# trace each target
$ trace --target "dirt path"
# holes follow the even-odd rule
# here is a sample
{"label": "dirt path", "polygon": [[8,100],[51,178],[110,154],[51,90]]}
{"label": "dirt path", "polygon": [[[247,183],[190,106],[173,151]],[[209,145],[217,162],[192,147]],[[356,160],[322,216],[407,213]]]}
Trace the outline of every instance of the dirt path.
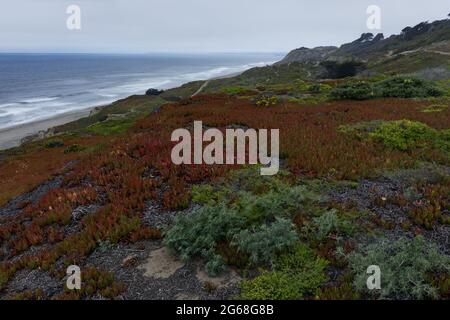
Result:
{"label": "dirt path", "polygon": [[194,97],[201,93],[206,87],[209,84],[210,80],[208,80],[204,82],[203,85],[190,97]]}
{"label": "dirt path", "polygon": [[405,51],[395,54],[392,54],[392,52],[389,52],[387,56],[389,57],[389,58],[398,56],[399,55],[407,55],[419,52],[421,51],[426,52],[438,54],[445,55],[450,55],[450,52],[441,51],[437,50],[427,49],[426,49],[421,48],[413,50]]}
{"label": "dirt path", "polygon": [[425,51],[427,52],[439,54],[446,55],[450,56],[450,52],[447,52],[435,50],[426,49]]}

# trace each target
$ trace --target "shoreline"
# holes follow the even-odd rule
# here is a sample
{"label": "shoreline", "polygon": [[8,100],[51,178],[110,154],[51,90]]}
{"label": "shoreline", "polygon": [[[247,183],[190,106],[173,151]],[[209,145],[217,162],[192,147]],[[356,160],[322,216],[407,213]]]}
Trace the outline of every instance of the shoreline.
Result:
{"label": "shoreline", "polygon": [[[27,138],[31,139],[35,137],[38,139],[43,138],[48,131],[55,127],[75,121],[88,116],[96,109],[106,107],[120,100],[119,99],[106,105],[91,106],[87,108],[58,115],[50,118],[22,124],[12,127],[0,129],[0,152],[16,147],[20,146]],[[213,77],[205,80],[199,80],[207,82],[218,79],[223,79],[237,76],[250,69],[248,69],[239,72],[235,72],[227,75]],[[187,84],[185,82],[181,85]],[[41,133],[43,137],[40,137]],[[122,99],[128,98],[126,97]]]}
{"label": "shoreline", "polygon": [[0,129],[0,151],[1,151],[20,146],[23,142],[27,138],[39,135],[40,133],[44,134],[49,130],[57,126],[72,122],[87,116],[96,108],[103,107],[101,106],[94,106],[88,108],[58,115],[50,118],[22,124],[12,127]]}

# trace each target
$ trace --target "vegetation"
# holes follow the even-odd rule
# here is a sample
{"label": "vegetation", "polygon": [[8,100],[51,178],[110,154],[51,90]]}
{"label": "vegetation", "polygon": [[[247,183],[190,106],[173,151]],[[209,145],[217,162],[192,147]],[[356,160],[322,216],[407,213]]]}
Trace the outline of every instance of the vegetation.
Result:
{"label": "vegetation", "polygon": [[245,221],[236,213],[227,209],[222,205],[217,207],[203,207],[188,216],[179,216],[176,221],[174,227],[167,232],[164,239],[165,244],[170,248],[176,251],[185,260],[197,256],[201,256],[207,260],[208,271],[212,274],[216,274],[223,270],[223,265],[220,260],[215,251],[218,242],[230,240],[242,227]]}
{"label": "vegetation", "polygon": [[371,139],[382,144],[391,149],[402,151],[409,151],[420,148],[436,149],[448,154],[450,149],[449,144],[448,130],[444,130],[440,131],[430,127],[423,123],[407,120],[398,120],[396,121],[376,121],[360,123],[350,126],[344,126],[339,129],[342,132],[355,136],[360,139]]}
{"label": "vegetation", "polygon": [[[449,273],[450,257],[440,254],[436,246],[427,242],[424,238],[419,236],[412,240],[402,239],[395,241],[390,241],[384,240],[379,243],[368,245],[360,250],[362,251],[351,253],[348,258],[351,268],[355,274],[355,288],[360,292],[374,296],[378,298],[418,299],[431,298],[438,298],[438,289],[426,281],[426,276],[428,272],[440,272]],[[381,290],[374,290],[368,291],[366,283],[367,277],[366,270],[369,265],[378,265],[382,273],[382,278]]]}
{"label": "vegetation", "polygon": [[364,100],[383,97],[408,98],[418,98],[437,97],[443,95],[443,93],[437,86],[432,83],[422,79],[410,77],[396,76],[384,80],[371,82],[363,81],[351,82],[340,85],[330,92],[330,98],[338,100]]}
{"label": "vegetation", "polygon": [[271,96],[273,97],[263,97],[257,100],[256,103],[257,106],[266,107],[273,106],[277,104],[278,102],[278,98],[275,96]]}
{"label": "vegetation", "polygon": [[431,83],[424,80],[418,78],[400,77],[394,77],[380,82],[375,84],[375,89],[378,93],[379,96],[384,97],[409,98],[416,98],[435,97],[439,96],[443,94],[436,86]]}
{"label": "vegetation", "polygon": [[295,211],[301,208],[305,208],[319,198],[302,186],[291,187],[281,180],[270,178],[260,179],[256,168],[240,170],[231,174],[227,183],[215,188],[208,185],[202,185],[193,188],[192,197],[193,201],[204,204],[201,208],[196,209],[190,214],[181,216],[177,218],[174,225],[165,235],[164,242],[184,259],[200,256],[206,260],[206,268],[213,275],[223,270],[223,262],[228,259],[220,252],[220,245],[228,242],[235,251],[235,255],[241,255],[247,257],[248,263],[254,266],[266,265],[273,261],[274,257],[292,247],[299,240],[296,231],[289,219]]}
{"label": "vegetation", "polygon": [[345,100],[363,100],[370,99],[375,97],[374,89],[372,85],[367,82],[363,81],[357,81],[359,82],[344,84],[339,86],[334,89],[330,93],[331,98],[338,100],[340,99]]}
{"label": "vegetation", "polygon": [[315,256],[311,250],[305,245],[299,244],[290,252],[278,257],[274,264],[274,271],[266,272],[252,280],[246,280],[242,283],[241,294],[241,299],[256,300],[290,300],[301,299],[308,295],[313,295],[317,289],[326,279],[324,271],[327,265],[326,261]]}
{"label": "vegetation", "polygon": [[[89,117],[55,128],[56,136],[0,152],[0,295],[20,299],[64,299],[117,298],[127,289],[109,272],[91,267],[87,262],[94,251],[106,254],[117,244],[141,246],[141,242],[160,241],[184,261],[199,259],[210,275],[217,275],[230,268],[244,278],[239,297],[245,299],[445,299],[449,297],[449,259],[445,241],[450,223],[449,202],[450,111],[447,92],[450,88],[448,80],[434,81],[395,75],[399,70],[408,75],[418,68],[448,63],[445,56],[427,51],[398,54],[396,50],[409,49],[404,42],[392,37],[381,51],[386,60],[380,61],[376,55],[368,59],[370,65],[304,63],[296,62],[251,69],[236,77],[194,82],[162,92],[150,91],[151,96],[133,96],[92,112]],[[171,161],[171,133],[177,128],[191,128],[193,120],[202,120],[207,127],[279,128],[282,171],[274,177],[260,176],[258,166],[174,165]],[[42,290],[10,291],[11,280],[22,271],[39,270],[60,281],[65,277],[65,267],[78,263],[87,273],[83,276],[87,284],[80,292],[67,292],[47,297]],[[382,291],[367,291],[367,266],[380,265],[382,272]],[[413,30],[414,44],[425,39]],[[153,219],[164,219],[164,232],[159,226]],[[318,80],[331,73],[338,80]],[[214,285],[204,285],[210,295],[214,294]],[[437,26],[440,42],[447,35]],[[369,77],[375,71],[384,72]]]}
{"label": "vegetation", "polygon": [[423,112],[427,113],[442,112],[449,108],[445,105],[431,105],[423,109]]}
{"label": "vegetation", "polygon": [[338,234],[351,234],[353,230],[353,226],[351,225],[349,221],[345,220],[338,216],[336,210],[330,210],[332,211],[327,211],[318,217],[313,219],[312,227],[315,235],[318,240],[325,240],[331,233]]}
{"label": "vegetation", "polygon": [[234,236],[233,243],[238,249],[248,255],[251,263],[255,265],[260,265],[269,263],[277,253],[284,252],[295,244],[298,239],[295,229],[290,221],[283,219],[278,219],[277,221],[269,225],[264,225],[255,230],[244,230]]}
{"label": "vegetation", "polygon": [[89,131],[99,135],[104,135],[106,136],[114,134],[118,134],[124,132],[132,126],[134,122],[134,118],[124,118],[126,119],[109,120],[94,124],[94,125],[89,126]]}

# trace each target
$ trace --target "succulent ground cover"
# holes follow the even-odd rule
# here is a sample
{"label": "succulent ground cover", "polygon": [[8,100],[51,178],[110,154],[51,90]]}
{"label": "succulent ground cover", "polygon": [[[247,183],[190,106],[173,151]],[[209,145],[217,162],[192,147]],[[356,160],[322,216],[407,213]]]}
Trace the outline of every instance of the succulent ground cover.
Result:
{"label": "succulent ground cover", "polygon": [[[5,152],[0,161],[0,295],[6,298],[29,299],[72,299],[136,297],[130,274],[142,276],[142,271],[129,260],[125,272],[112,263],[101,263],[102,253],[117,252],[118,248],[138,250],[155,245],[165,246],[189,268],[199,262],[199,270],[213,277],[236,272],[241,279],[230,291],[221,291],[221,297],[252,299],[303,299],[448,298],[450,277],[448,238],[450,234],[449,181],[449,137],[450,111],[447,97],[414,99],[396,98],[375,98],[368,100],[334,100],[329,92],[340,85],[339,81],[323,82],[285,80],[288,84],[250,85],[246,87],[226,87],[211,93],[188,98],[201,84],[195,84],[164,93],[160,99],[180,97],[156,109],[155,97],[133,97],[113,106],[115,112],[135,106],[137,110],[128,117],[77,121],[67,133]],[[172,131],[179,128],[192,129],[193,121],[201,121],[206,126],[224,130],[229,127],[280,129],[282,171],[275,177],[261,177],[257,168],[244,166],[173,165],[170,156],[173,143],[169,141]],[[85,279],[89,285],[79,292],[56,290],[19,288],[16,284],[23,272],[45,273],[49,288],[51,280],[63,283],[66,267],[73,264],[86,268]],[[375,264],[379,260],[391,280],[381,292],[367,292],[361,284],[365,264]],[[209,294],[219,290],[209,281],[202,289]],[[403,269],[396,266],[399,260],[406,261],[408,275],[400,275]],[[165,286],[173,282],[157,282]]]}

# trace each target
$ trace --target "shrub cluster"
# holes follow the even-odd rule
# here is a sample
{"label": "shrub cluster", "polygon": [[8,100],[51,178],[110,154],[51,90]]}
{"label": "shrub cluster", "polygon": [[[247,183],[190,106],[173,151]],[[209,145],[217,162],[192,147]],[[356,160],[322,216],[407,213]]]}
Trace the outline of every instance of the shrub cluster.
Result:
{"label": "shrub cluster", "polygon": [[354,229],[350,222],[338,216],[336,209],[324,212],[320,217],[313,218],[312,222],[307,227],[306,225],[304,230],[308,229],[309,232],[314,234],[316,239],[320,241],[326,239],[329,235],[334,234],[351,234]]}
{"label": "shrub cluster", "polygon": [[[397,241],[385,240],[365,246],[356,252],[352,252],[348,257],[350,267],[355,275],[354,285],[359,292],[379,298],[414,299],[434,298],[438,298],[438,290],[426,281],[427,273],[446,273],[450,272],[450,257],[440,254],[436,246],[427,241],[420,236],[410,240],[403,238]],[[381,282],[381,290],[368,290],[366,283],[367,279],[367,268],[371,265],[378,265],[382,271]]]}
{"label": "shrub cluster", "polygon": [[409,77],[405,77],[397,76],[384,80],[371,83],[366,81],[351,82],[338,86],[330,92],[330,98],[337,100],[363,100],[380,97],[413,98],[417,98],[436,97],[440,96],[444,93],[431,82],[421,79]]}
{"label": "shrub cluster", "polygon": [[240,231],[245,221],[234,211],[227,209],[224,204],[214,207],[210,206],[206,206],[199,209],[188,215],[182,215],[178,216],[173,227],[165,234],[164,243],[170,248],[179,254],[184,261],[194,257],[199,256],[203,258],[207,261],[207,271],[211,274],[216,274],[223,270],[223,266],[220,262],[221,258],[217,256],[216,251],[217,243],[229,240]]}
{"label": "shrub cluster", "polygon": [[374,98],[375,94],[373,86],[367,82],[363,81],[359,81],[357,82],[353,82],[341,85],[333,89],[330,93],[330,98],[337,100],[364,100]]}
{"label": "shrub cluster", "polygon": [[410,77],[393,77],[377,83],[375,85],[375,90],[378,96],[385,97],[408,98],[417,98],[434,97],[441,96],[443,93],[431,82],[422,79]]}
{"label": "shrub cluster", "polygon": [[[231,174],[229,180],[221,186],[202,185],[194,188],[193,193],[193,200],[204,205],[187,215],[183,215],[176,219],[175,224],[165,235],[165,244],[179,254],[184,260],[198,256],[206,260],[206,268],[209,273],[216,274],[223,269],[221,252],[224,242],[232,247],[226,249],[227,253],[231,253],[233,248],[237,253],[247,257],[252,266],[268,265],[276,255],[289,249],[299,240],[295,229],[290,220],[296,211],[302,209],[307,210],[308,206],[319,199],[317,195],[309,191],[306,186],[291,186],[277,178],[261,177],[255,180],[258,170],[254,168],[237,171]],[[237,260],[230,257],[226,260]]]}
{"label": "shrub cluster", "polygon": [[268,97],[262,97],[256,100],[256,105],[260,107],[268,107],[276,105],[279,102],[277,97],[275,96],[272,96]]}
{"label": "shrub cluster", "polygon": [[241,251],[247,254],[250,258],[250,262],[254,265],[268,264],[275,255],[288,249],[294,245],[298,240],[298,236],[292,223],[288,220],[281,218],[269,225],[263,225],[253,230],[243,230],[233,237],[233,244]]}
{"label": "shrub cluster", "polygon": [[327,265],[326,260],[320,258],[315,255],[310,248],[302,244],[298,244],[291,251],[280,256],[274,261],[273,271],[269,272],[264,272],[259,276],[251,280],[246,280],[241,283],[241,298],[247,300],[291,300],[300,299],[307,295],[313,295],[317,289],[327,278],[324,271]]}
{"label": "shrub cluster", "polygon": [[360,139],[366,139],[368,138],[381,143],[392,150],[406,151],[421,148],[435,149],[440,150],[446,153],[450,153],[450,130],[436,130],[421,122],[406,120],[397,120],[395,121],[378,121],[364,122],[349,126],[343,126],[338,129],[341,132],[352,135]]}

